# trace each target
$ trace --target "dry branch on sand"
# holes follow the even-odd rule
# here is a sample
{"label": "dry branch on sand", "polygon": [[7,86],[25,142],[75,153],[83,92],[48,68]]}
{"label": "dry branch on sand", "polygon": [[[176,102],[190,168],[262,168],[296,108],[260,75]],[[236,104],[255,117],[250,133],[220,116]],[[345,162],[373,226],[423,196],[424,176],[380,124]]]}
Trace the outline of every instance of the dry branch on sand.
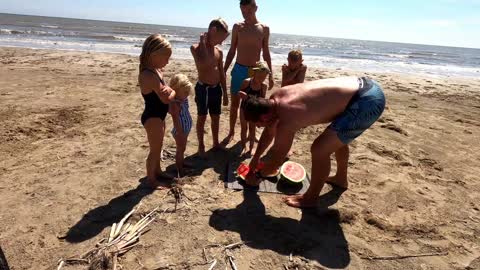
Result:
{"label": "dry branch on sand", "polygon": [[[231,269],[236,270],[238,269],[235,263],[235,259],[231,251],[232,250],[240,247],[246,243],[243,242],[237,242],[239,243],[235,243],[227,245],[215,244],[209,245],[203,248],[203,253],[205,261],[205,263],[210,264],[210,268],[208,269],[213,269],[219,260],[216,258],[218,255],[223,254],[223,258],[225,261],[225,265],[230,265]],[[206,250],[213,248],[220,248],[220,251],[213,255],[211,260],[208,258]]]}
{"label": "dry branch on sand", "polygon": [[77,258],[61,259],[59,262],[57,270],[61,270],[63,266],[71,264],[88,264],[90,269],[111,269],[115,270],[119,267],[118,258],[139,244],[140,236],[144,234],[149,230],[147,228],[154,220],[159,207],[156,208],[134,224],[127,222],[129,219],[138,208],[137,206],[123,218],[118,224],[114,223],[111,228],[109,235],[96,244],[96,247]]}

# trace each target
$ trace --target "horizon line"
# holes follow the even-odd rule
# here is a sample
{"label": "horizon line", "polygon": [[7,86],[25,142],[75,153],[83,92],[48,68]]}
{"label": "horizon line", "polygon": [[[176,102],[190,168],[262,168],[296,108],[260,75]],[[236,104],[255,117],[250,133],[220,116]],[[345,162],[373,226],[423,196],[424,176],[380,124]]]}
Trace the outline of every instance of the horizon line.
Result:
{"label": "horizon line", "polygon": [[[404,44],[425,46],[442,47],[450,48],[469,49],[480,50],[480,47],[463,47],[447,45],[433,44],[412,43],[395,41],[375,40],[353,39],[352,38],[338,37],[319,36],[303,34],[279,33],[273,32],[270,34],[285,35],[294,36],[313,37],[333,39],[350,40],[360,41],[375,42],[391,43],[396,44]],[[38,17],[52,18],[69,19],[91,21],[107,22],[120,23],[126,23],[143,25],[164,26],[168,26],[188,28],[205,29],[205,27],[191,26],[179,25],[157,24],[137,22],[127,21],[117,21],[101,19],[97,19],[75,18],[71,17],[51,16],[32,14],[24,14],[8,13],[4,13],[0,12],[0,14]]]}

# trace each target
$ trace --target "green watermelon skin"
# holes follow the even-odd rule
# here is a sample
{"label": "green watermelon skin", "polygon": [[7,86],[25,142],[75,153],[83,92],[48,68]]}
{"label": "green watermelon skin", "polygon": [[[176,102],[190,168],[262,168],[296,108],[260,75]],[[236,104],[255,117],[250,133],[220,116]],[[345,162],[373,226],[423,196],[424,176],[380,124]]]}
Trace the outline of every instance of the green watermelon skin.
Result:
{"label": "green watermelon skin", "polygon": [[282,166],[280,172],[282,180],[283,179],[292,184],[300,184],[304,181],[306,177],[306,173],[305,168],[301,165],[297,163],[289,161],[286,161]]}

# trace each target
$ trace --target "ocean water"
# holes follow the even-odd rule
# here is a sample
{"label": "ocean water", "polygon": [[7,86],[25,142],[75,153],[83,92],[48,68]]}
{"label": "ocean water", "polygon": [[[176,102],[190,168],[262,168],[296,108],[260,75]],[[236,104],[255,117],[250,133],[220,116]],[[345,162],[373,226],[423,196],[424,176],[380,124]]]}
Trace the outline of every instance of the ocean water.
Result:
{"label": "ocean water", "polygon": [[[461,48],[371,41],[341,39],[279,34],[271,34],[270,46],[273,64],[280,65],[286,62],[287,53],[293,49],[302,49],[307,66],[355,70],[371,72],[388,72],[412,74],[419,74],[441,77],[450,76],[473,77],[480,78],[480,49]],[[189,48],[193,43],[198,42],[199,35],[207,29],[172,26],[86,20],[6,14],[0,14],[0,46],[45,49],[74,50],[116,53],[139,55],[143,41],[152,33],[160,33],[168,38],[174,48],[173,57],[179,59],[191,59]],[[229,38],[222,46],[223,50],[228,51],[230,44]]]}

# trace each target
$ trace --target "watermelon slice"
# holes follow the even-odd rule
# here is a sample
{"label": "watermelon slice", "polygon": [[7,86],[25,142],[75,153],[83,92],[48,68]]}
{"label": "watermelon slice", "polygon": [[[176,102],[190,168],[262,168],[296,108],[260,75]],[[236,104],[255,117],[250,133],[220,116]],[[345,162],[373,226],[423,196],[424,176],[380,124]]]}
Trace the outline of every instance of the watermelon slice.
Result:
{"label": "watermelon slice", "polygon": [[[242,163],[241,163],[237,169],[236,171],[236,175],[243,180],[247,179],[246,178],[246,177],[250,171],[250,168],[248,164]],[[256,171],[258,171],[260,170],[264,167],[265,163],[260,161],[257,166]]]}
{"label": "watermelon slice", "polygon": [[286,161],[282,166],[280,171],[282,178],[288,181],[289,183],[294,184],[298,184],[302,183],[305,179],[306,177],[306,173],[305,168],[301,165],[297,163],[290,161]]}

